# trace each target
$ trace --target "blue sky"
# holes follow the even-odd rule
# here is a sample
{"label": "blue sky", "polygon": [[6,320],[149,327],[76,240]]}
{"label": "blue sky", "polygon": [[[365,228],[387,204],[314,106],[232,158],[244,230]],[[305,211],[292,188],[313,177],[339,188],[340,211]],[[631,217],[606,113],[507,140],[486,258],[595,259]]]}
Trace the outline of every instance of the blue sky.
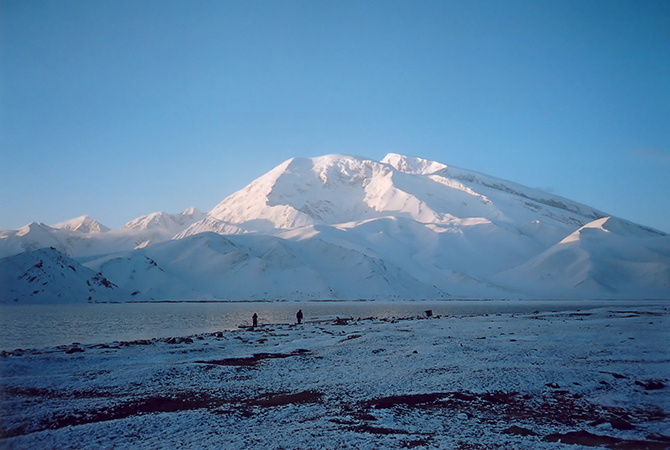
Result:
{"label": "blue sky", "polygon": [[360,155],[379,160],[388,152],[419,156],[541,188],[635,222],[670,231],[670,1],[446,1],[175,1],[72,1],[0,0],[0,229],[17,228],[34,220],[51,224],[87,213],[113,229],[136,217],[160,210],[176,213],[192,205],[205,211],[286,159],[336,153]]}

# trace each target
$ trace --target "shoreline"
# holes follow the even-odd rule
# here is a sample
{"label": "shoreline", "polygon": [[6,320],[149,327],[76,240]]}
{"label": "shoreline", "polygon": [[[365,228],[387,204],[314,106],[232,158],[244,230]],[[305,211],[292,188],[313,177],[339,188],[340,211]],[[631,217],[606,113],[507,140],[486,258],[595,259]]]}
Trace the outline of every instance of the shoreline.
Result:
{"label": "shoreline", "polygon": [[575,448],[565,444],[571,441],[583,446],[596,442],[610,448],[670,448],[670,396],[668,392],[670,317],[666,307],[658,305],[631,309],[603,308],[538,313],[359,319],[340,326],[332,323],[269,325],[252,330],[237,330],[131,342],[63,346],[1,355],[2,378],[3,448],[150,447],[291,448]]}
{"label": "shoreline", "polygon": [[522,313],[537,311],[542,312],[575,309],[585,310],[600,307],[611,307],[670,306],[670,301],[655,300],[635,301],[535,300],[451,300],[447,301],[425,301],[407,302],[403,301],[345,302],[248,302],[226,303],[211,302],[201,303],[130,303],[67,305],[39,305],[0,307],[0,350],[11,351],[18,349],[36,349],[79,342],[89,344],[97,344],[121,340],[125,341],[176,336],[185,336],[205,332],[235,329],[241,324],[251,325],[251,315],[259,313],[259,323],[289,323],[295,320],[295,312],[300,308],[304,308],[306,317],[332,315],[348,315],[354,317],[390,317],[422,314],[427,308],[439,315],[488,314],[517,312]]}

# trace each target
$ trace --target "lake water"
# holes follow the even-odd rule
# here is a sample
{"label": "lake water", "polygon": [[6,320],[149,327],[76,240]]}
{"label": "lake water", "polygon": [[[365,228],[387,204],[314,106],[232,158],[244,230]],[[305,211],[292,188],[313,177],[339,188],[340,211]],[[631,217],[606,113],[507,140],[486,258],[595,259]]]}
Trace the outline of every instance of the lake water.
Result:
{"label": "lake water", "polygon": [[242,324],[251,325],[251,315],[258,313],[259,324],[294,323],[296,312],[301,308],[306,320],[331,315],[348,315],[356,318],[375,317],[382,318],[416,316],[429,309],[436,315],[455,315],[517,313],[569,310],[608,306],[640,305],[644,302],[617,301],[568,300],[552,301],[541,300],[523,301],[518,300],[464,301],[373,302],[303,302],[185,303],[146,303],[112,304],[0,306],[0,350],[7,350],[49,347],[74,343],[93,344],[188,335],[235,329]]}

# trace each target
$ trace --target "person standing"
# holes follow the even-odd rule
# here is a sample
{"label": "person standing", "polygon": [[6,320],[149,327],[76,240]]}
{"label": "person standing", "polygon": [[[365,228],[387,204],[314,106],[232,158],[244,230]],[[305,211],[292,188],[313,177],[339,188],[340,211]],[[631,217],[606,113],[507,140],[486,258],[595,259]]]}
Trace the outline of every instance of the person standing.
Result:
{"label": "person standing", "polygon": [[298,325],[299,323],[300,325],[303,318],[303,314],[301,310],[299,310],[296,315]]}
{"label": "person standing", "polygon": [[253,327],[257,327],[258,323],[258,317],[256,313],[254,313],[252,317],[252,325]]}

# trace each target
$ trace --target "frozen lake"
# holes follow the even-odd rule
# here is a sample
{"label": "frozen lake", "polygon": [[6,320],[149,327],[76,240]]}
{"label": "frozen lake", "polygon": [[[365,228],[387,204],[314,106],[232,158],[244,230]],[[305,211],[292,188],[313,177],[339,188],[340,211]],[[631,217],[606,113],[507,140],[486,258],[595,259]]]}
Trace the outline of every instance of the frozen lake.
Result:
{"label": "frozen lake", "polygon": [[47,347],[74,343],[92,344],[176,336],[182,336],[234,329],[243,324],[251,324],[251,316],[256,312],[259,317],[259,324],[294,323],[297,310],[302,309],[306,321],[315,317],[333,315],[348,315],[355,318],[376,317],[380,318],[409,316],[422,314],[426,310],[432,310],[435,315],[456,315],[541,312],[595,308],[611,305],[617,307],[660,303],[655,301],[571,300],[493,300],[489,301],[461,300],[455,301],[376,302],[310,302],[172,303],[53,305],[0,306],[0,350],[9,350]]}

